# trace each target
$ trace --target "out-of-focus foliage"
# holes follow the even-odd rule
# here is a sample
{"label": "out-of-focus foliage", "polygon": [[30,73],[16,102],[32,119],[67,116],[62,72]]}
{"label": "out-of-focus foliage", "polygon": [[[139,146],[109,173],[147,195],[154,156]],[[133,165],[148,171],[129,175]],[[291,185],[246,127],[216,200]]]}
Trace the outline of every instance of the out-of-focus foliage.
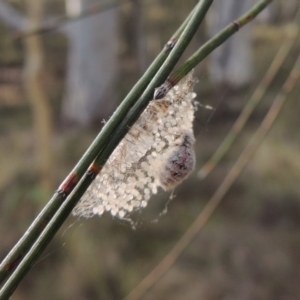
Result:
{"label": "out-of-focus foliage", "polygon": [[[299,135],[299,84],[288,99],[286,105],[274,127],[259,149],[243,174],[231,190],[207,226],[190,245],[172,269],[145,295],[142,299],[250,299],[297,299],[300,292],[299,282],[300,278],[300,199],[299,176],[300,172]],[[256,129],[290,70],[300,50],[299,40],[277,75],[264,100],[255,113],[238,142],[219,166],[205,181],[199,182],[195,173],[174,192],[175,198],[169,202],[169,194],[161,192],[140,215],[136,215],[137,225],[134,231],[129,223],[114,220],[109,216],[87,220],[70,218],[17,290],[12,299],[121,299],[164,257],[200,212]],[[44,205],[47,198],[38,184],[38,175],[36,171],[33,127],[31,107],[23,91],[22,71],[24,59],[24,46],[22,41],[12,39],[12,32],[0,23],[0,189],[0,258],[5,256]],[[289,0],[276,3],[268,23],[255,21],[252,26],[254,76],[251,85],[238,90],[213,86],[208,76],[209,58],[195,70],[200,82],[196,87],[199,100],[216,108],[215,114],[200,108],[195,125],[196,135],[197,171],[211,155],[223,139],[272,60],[288,31],[293,29],[290,23],[296,9],[282,5],[285,1],[292,6],[298,1]],[[60,124],[60,107],[64,91],[67,51],[67,42],[58,32],[42,36],[46,60],[46,89],[54,117],[55,137],[49,143],[53,148],[55,159],[55,179],[57,186],[84,152],[99,128],[81,129],[63,128]],[[169,36],[188,13],[195,1],[149,1],[144,2],[142,28],[146,62],[150,61],[160,50]],[[124,5],[119,9],[120,31],[128,34],[120,34],[119,65],[120,80],[116,87],[120,101],[139,76],[140,69],[133,66],[136,51],[132,51],[127,27],[129,6]],[[47,14],[63,13],[64,3],[58,1],[46,1]],[[189,50],[189,54],[206,39],[202,28]],[[9,1],[23,12],[22,1]],[[161,214],[167,207],[167,214]]]}

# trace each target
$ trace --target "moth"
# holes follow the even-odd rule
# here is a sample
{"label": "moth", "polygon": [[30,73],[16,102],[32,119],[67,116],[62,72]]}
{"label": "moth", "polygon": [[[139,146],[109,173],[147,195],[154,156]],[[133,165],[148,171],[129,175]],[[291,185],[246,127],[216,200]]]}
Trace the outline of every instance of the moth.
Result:
{"label": "moth", "polygon": [[73,215],[88,217],[96,215],[102,215],[105,211],[121,219],[130,217],[131,213],[146,207],[151,196],[157,193],[159,189],[168,190],[173,189],[185,179],[192,171],[195,165],[193,121],[196,108],[195,101],[196,95],[193,91],[195,80],[191,72],[168,92],[164,98],[157,100],[152,100],[138,119],[114,151],[99,174],[92,183],[73,211]]}

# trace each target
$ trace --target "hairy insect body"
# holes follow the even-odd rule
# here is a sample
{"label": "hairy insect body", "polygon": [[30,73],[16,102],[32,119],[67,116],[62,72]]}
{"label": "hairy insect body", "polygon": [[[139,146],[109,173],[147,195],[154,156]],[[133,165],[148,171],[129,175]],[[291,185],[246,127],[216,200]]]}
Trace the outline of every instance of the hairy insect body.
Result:
{"label": "hairy insect body", "polygon": [[176,145],[170,149],[166,154],[166,159],[164,164],[160,173],[160,181],[164,189],[167,190],[173,189],[185,179],[187,178],[194,168],[196,160],[194,151],[193,147],[194,143],[194,138],[192,133],[185,133],[180,137],[178,145]]}

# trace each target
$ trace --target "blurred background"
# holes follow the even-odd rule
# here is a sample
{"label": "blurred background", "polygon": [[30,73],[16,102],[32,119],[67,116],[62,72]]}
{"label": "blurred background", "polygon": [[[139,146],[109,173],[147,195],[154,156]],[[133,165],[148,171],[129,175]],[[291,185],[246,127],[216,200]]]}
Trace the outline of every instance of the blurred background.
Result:
{"label": "blurred background", "polygon": [[[0,0],[0,222],[0,258],[4,257],[25,231],[58,186],[82,155],[113,111],[195,5],[195,0],[123,0],[118,1],[74,0]],[[195,71],[199,81],[195,88],[202,105],[212,105],[213,110],[199,109],[195,120],[197,167],[191,176],[175,190],[172,202],[169,193],[160,192],[145,210],[135,216],[136,226],[135,230],[127,221],[114,220],[108,215],[87,220],[70,217],[14,294],[12,299],[123,299],[161,261],[201,212],[260,124],[295,63],[300,51],[299,23],[294,21],[300,5],[298,0],[275,0],[256,20],[245,27],[198,66]],[[177,261],[151,289],[142,293],[141,299],[200,299],[213,300],[300,299],[300,199],[299,176],[300,171],[299,100],[300,85],[297,83],[272,129],[259,148],[245,170],[230,190],[206,226],[189,245]],[[260,104],[250,119],[237,142],[209,176],[202,180],[197,177],[197,173],[221,143],[257,87],[263,84],[262,79],[280,48],[286,44],[291,44],[291,50],[273,74],[274,78]],[[233,20],[245,12],[257,1],[253,0],[215,0],[205,20],[180,62],[182,62],[212,36]],[[25,33],[41,27],[40,34],[24,38]]]}

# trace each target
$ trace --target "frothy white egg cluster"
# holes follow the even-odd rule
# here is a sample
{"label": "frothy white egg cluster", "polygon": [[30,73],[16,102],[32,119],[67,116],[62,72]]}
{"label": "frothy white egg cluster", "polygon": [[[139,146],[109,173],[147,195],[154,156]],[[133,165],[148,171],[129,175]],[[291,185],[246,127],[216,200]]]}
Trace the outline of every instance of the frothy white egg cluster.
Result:
{"label": "frothy white egg cluster", "polygon": [[74,215],[89,217],[96,215],[101,215],[105,212],[109,212],[114,216],[121,218],[128,217],[132,212],[146,207],[151,195],[156,194],[159,188],[166,190],[172,189],[186,178],[195,166],[193,123],[195,110],[194,99],[196,95],[193,91],[194,82],[193,75],[189,74],[170,90],[168,94],[163,99],[151,101],[145,110],[120,143],[110,157],[100,173],[95,179],[73,211]]}

